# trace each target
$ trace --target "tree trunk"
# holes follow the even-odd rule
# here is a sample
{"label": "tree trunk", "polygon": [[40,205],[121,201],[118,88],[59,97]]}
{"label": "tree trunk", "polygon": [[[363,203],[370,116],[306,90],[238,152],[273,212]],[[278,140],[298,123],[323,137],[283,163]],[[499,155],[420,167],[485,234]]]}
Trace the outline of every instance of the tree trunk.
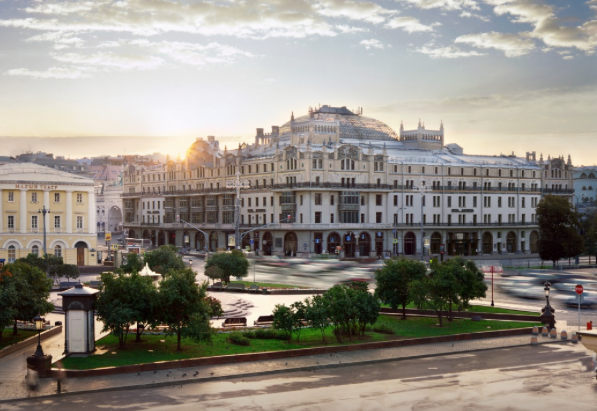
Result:
{"label": "tree trunk", "polygon": [[450,298],[449,303],[449,314],[448,319],[451,323],[453,319],[452,310],[452,302]]}
{"label": "tree trunk", "polygon": [[13,328],[13,334],[14,336],[18,335],[17,321],[15,318]]}
{"label": "tree trunk", "polygon": [[438,312],[439,326],[442,327],[443,327],[443,314],[441,308]]}
{"label": "tree trunk", "polygon": [[404,302],[402,305],[403,309],[402,316],[402,320],[406,320],[406,305]]}
{"label": "tree trunk", "polygon": [[177,334],[177,350],[180,351],[181,351],[181,327],[178,327]]}
{"label": "tree trunk", "polygon": [[141,342],[141,335],[139,329],[139,322],[137,322],[136,335],[135,343],[136,342]]}

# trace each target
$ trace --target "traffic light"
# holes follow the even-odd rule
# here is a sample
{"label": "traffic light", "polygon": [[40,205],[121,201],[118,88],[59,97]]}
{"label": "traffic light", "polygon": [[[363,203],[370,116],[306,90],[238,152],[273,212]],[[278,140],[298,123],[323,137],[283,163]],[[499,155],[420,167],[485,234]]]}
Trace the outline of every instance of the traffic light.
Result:
{"label": "traffic light", "polygon": [[288,222],[292,222],[292,217],[293,216],[289,215],[287,217]]}

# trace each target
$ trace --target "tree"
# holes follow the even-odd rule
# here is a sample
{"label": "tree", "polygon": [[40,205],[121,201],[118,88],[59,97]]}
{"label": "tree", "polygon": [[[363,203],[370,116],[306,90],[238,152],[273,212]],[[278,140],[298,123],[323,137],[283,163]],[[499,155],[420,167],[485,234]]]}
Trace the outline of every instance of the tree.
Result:
{"label": "tree", "polygon": [[292,308],[288,307],[283,304],[276,304],[275,308],[273,312],[273,319],[272,328],[283,331],[286,335],[289,342],[290,341],[295,327],[295,320]]}
{"label": "tree", "polygon": [[410,290],[413,296],[413,300],[418,308],[428,308],[434,310],[438,317],[440,327],[443,327],[443,314],[448,308],[449,304],[457,300],[456,287],[456,279],[450,269],[438,269],[433,271],[419,280],[416,280],[410,283]]}
{"label": "tree", "polygon": [[543,260],[552,261],[554,268],[558,260],[568,257],[582,249],[582,238],[579,233],[579,218],[571,204],[566,198],[552,195],[546,195],[539,203],[536,210],[537,216],[537,222],[539,226],[539,243],[538,241],[539,255]]}
{"label": "tree", "polygon": [[220,300],[210,296],[205,297],[205,301],[209,307],[211,315],[211,317],[217,317],[218,320],[224,313]]}
{"label": "tree", "polygon": [[312,296],[314,297],[305,299],[305,320],[311,324],[313,328],[317,328],[321,333],[323,342],[326,343],[325,332],[326,329],[329,325],[328,314],[326,304],[322,296]]}
{"label": "tree", "polygon": [[230,277],[246,277],[248,274],[249,263],[243,252],[239,250],[232,250],[232,252],[219,252],[211,255],[208,259],[205,266],[206,270],[213,266],[218,267],[222,272],[222,281],[227,284],[230,282]]}
{"label": "tree", "polygon": [[420,280],[426,275],[426,266],[421,262],[404,258],[394,260],[388,260],[384,261],[384,266],[376,271],[375,275],[376,281],[376,294],[383,303],[389,304],[391,308],[395,310],[398,306],[402,306],[402,319],[406,319],[406,306],[414,300],[409,285],[413,281]]}
{"label": "tree", "polygon": [[136,325],[136,342],[140,342],[142,332],[148,325],[156,323],[156,312],[157,290],[151,277],[139,275],[135,270],[132,274],[123,276],[124,286],[124,297],[133,311],[133,318]]}
{"label": "tree", "polygon": [[585,248],[584,249],[584,253],[590,257],[591,255],[595,255],[597,260],[597,212],[595,211],[585,212],[581,221],[583,239]]}
{"label": "tree", "polygon": [[52,267],[54,278],[60,280],[60,278],[64,277],[68,280],[74,280],[78,278],[80,273],[78,266],[71,264],[63,264]]}
{"label": "tree", "polygon": [[58,257],[49,253],[45,257],[41,257],[36,254],[30,253],[26,257],[20,258],[17,261],[23,262],[32,266],[38,268],[49,275],[54,277],[54,282],[60,279],[61,268],[63,265],[63,261],[62,257]]}
{"label": "tree", "polygon": [[14,312],[14,323],[13,334],[18,335],[17,324],[17,320],[26,321],[30,321],[37,315],[44,315],[55,308],[48,300],[53,281],[39,268],[28,264],[22,261],[17,261],[7,265],[7,269],[11,274],[11,282],[13,283],[16,294],[16,301],[13,306]]}
{"label": "tree", "polygon": [[[199,325],[193,324],[193,321],[204,321],[204,318],[209,315],[210,311],[204,300],[206,295],[207,285],[207,281],[200,286],[195,283],[195,274],[191,269],[185,268],[183,269],[173,269],[169,270],[161,282],[159,288],[159,302],[160,314],[159,319],[170,327],[173,333],[177,335],[177,350],[181,351],[181,339],[184,330],[185,335],[190,332],[204,329],[204,325]],[[192,327],[187,330],[187,327]]]}
{"label": "tree", "polygon": [[156,249],[145,253],[143,259],[148,265],[150,269],[160,274],[164,277],[168,271],[184,269],[185,266],[181,256],[177,254],[175,246],[168,245],[166,246],[161,246]]}
{"label": "tree", "polygon": [[143,261],[141,255],[134,253],[128,253],[127,256],[127,263],[121,266],[121,269],[126,273],[140,272],[143,268]]}
{"label": "tree", "polygon": [[130,325],[134,323],[137,316],[130,300],[130,293],[127,289],[126,278],[124,274],[117,274],[110,272],[105,272],[100,275],[102,284],[96,302],[96,310],[99,321],[103,322],[103,332],[109,331],[113,335],[117,336],[119,340],[119,347],[124,350]]}
{"label": "tree", "polygon": [[297,336],[297,341],[301,340],[300,339],[300,334],[304,325],[303,322],[305,319],[305,310],[306,308],[303,302],[298,301],[290,305],[292,311],[292,315],[294,323],[294,329]]}
{"label": "tree", "polygon": [[206,276],[212,280],[214,283],[216,279],[221,280],[223,276],[223,271],[218,267],[214,265],[212,265],[204,271],[205,276]]}
{"label": "tree", "polygon": [[10,325],[16,315],[16,311],[14,307],[17,301],[17,296],[15,286],[12,280],[12,274],[8,271],[6,267],[3,267],[2,271],[0,271],[0,342],[2,338],[2,330]]}
{"label": "tree", "polygon": [[360,336],[364,336],[367,324],[372,325],[376,323],[379,316],[380,308],[381,306],[379,298],[372,294],[366,291],[358,290],[353,289],[354,293],[355,306],[358,312],[358,329],[355,329]]}

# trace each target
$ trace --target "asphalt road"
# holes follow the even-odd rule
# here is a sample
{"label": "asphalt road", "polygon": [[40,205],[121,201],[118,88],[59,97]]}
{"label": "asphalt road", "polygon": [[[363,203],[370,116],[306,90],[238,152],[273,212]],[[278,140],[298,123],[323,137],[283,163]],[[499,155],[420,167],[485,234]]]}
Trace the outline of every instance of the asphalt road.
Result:
{"label": "asphalt road", "polygon": [[145,410],[341,410],[480,410],[503,411],[558,409],[594,410],[597,385],[593,372],[589,371],[592,356],[581,346],[559,344],[536,347],[522,347],[389,362],[384,364],[360,365],[320,370],[313,372],[305,371],[156,388],[62,396],[49,399],[0,404],[0,410],[104,410],[108,409]]}

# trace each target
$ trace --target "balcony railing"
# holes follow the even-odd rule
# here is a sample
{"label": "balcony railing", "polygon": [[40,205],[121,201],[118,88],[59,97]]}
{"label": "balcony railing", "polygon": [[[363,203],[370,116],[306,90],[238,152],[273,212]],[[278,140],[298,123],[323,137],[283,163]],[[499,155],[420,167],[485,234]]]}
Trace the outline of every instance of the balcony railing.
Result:
{"label": "balcony railing", "polygon": [[[301,182],[297,183],[266,185],[257,187],[253,186],[242,190],[261,190],[265,189],[272,190],[320,189],[349,190],[371,190],[408,191],[419,192],[414,186],[406,185],[380,184],[345,184],[333,182]],[[429,188],[429,192],[499,192],[522,193],[551,194],[560,194],[565,195],[574,193],[574,189],[566,189],[519,187],[499,187],[493,186],[489,187],[477,186],[437,185]],[[177,190],[164,192],[159,194],[138,192],[130,193],[123,193],[122,197],[139,197],[154,196],[158,195],[163,196],[186,196],[225,193],[234,191],[234,188],[219,187],[221,188],[210,188],[186,190]]]}

